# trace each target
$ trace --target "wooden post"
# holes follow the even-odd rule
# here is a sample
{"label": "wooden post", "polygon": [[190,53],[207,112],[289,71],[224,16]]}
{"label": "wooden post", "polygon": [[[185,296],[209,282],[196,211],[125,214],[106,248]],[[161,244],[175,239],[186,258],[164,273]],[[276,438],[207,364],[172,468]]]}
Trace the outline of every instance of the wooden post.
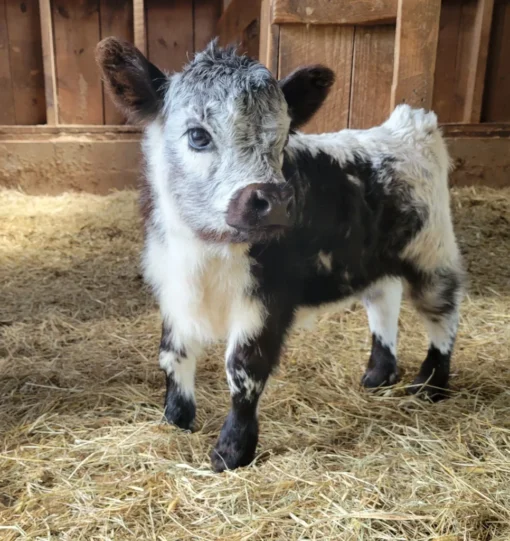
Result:
{"label": "wooden post", "polygon": [[433,83],[437,49],[441,4],[441,0],[398,0],[393,80],[391,94],[391,110],[400,103],[406,103],[412,106],[430,109],[432,105]]}
{"label": "wooden post", "polygon": [[469,67],[466,93],[466,97],[463,114],[463,121],[467,123],[476,123],[480,122],[484,87],[489,45],[491,27],[494,4],[494,0],[478,0],[475,20],[473,32],[473,37]]}
{"label": "wooden post", "polygon": [[273,7],[274,0],[262,0],[260,16],[260,33],[259,56],[259,61],[267,67],[272,72],[275,77],[279,77],[279,48],[280,26],[273,23]]}
{"label": "wooden post", "polygon": [[52,20],[50,0],[39,0],[41,29],[44,79],[46,108],[46,121],[48,125],[58,125],[58,107],[57,86],[55,64],[55,58]]}
{"label": "wooden post", "polygon": [[146,42],[146,36],[145,13],[144,0],[133,0],[133,13],[134,35],[134,41],[135,45],[142,53],[142,54],[146,55]]}

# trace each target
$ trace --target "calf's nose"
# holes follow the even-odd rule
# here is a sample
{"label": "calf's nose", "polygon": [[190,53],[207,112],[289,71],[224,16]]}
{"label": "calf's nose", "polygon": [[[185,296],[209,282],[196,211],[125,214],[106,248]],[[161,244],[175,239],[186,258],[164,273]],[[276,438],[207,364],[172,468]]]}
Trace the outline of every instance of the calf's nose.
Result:
{"label": "calf's nose", "polygon": [[257,183],[253,183],[237,192],[231,200],[227,213],[227,224],[233,227],[244,228],[269,227],[273,226],[288,227],[293,223],[295,202],[293,190],[289,185]]}

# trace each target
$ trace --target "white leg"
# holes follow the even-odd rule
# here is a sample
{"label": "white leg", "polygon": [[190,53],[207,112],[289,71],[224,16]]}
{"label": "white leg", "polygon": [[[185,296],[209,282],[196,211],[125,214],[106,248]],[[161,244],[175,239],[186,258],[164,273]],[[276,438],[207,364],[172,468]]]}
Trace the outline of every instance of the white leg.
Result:
{"label": "white leg", "polygon": [[372,350],[367,369],[361,383],[366,387],[372,388],[395,383],[398,379],[397,358],[396,360],[397,348],[398,322],[403,289],[402,282],[399,278],[386,278],[369,289],[363,299],[368,317],[369,325],[372,335]]}

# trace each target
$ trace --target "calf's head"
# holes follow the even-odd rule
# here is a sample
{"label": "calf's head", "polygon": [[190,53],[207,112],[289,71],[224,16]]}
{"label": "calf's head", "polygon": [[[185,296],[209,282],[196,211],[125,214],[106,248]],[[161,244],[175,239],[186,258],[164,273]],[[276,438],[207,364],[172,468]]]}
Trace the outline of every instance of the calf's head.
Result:
{"label": "calf's head", "polygon": [[[152,65],[132,44],[108,37],[97,45],[97,58],[108,90],[115,103],[131,118],[158,132],[161,166],[165,171],[163,186],[158,187],[157,197],[171,197],[182,221],[198,235],[214,241],[247,242],[259,240],[292,225],[295,204],[293,191],[282,175],[284,149],[290,133],[308,121],[322,105],[334,80],[333,72],[320,64],[299,69],[278,82],[265,67],[249,57],[237,55],[233,48],[221,49],[215,40],[178,73],[168,76]],[[149,160],[154,142],[149,138],[144,150]]]}

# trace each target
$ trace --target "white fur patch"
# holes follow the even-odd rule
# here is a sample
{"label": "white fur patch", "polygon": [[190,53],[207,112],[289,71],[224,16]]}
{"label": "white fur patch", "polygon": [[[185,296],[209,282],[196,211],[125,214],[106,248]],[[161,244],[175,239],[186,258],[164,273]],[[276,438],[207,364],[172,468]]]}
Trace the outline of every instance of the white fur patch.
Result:
{"label": "white fur patch", "polygon": [[367,313],[371,332],[376,335],[384,346],[389,348],[392,353],[396,356],[396,350],[398,330],[398,321],[400,310],[403,288],[401,280],[396,278],[386,278],[373,285],[363,296],[363,300]]}
{"label": "white fur patch", "polygon": [[194,384],[196,364],[195,356],[179,357],[173,352],[165,351],[160,351],[159,360],[160,367],[166,372],[167,376],[172,376],[173,379],[180,392],[186,397],[194,400]]}

